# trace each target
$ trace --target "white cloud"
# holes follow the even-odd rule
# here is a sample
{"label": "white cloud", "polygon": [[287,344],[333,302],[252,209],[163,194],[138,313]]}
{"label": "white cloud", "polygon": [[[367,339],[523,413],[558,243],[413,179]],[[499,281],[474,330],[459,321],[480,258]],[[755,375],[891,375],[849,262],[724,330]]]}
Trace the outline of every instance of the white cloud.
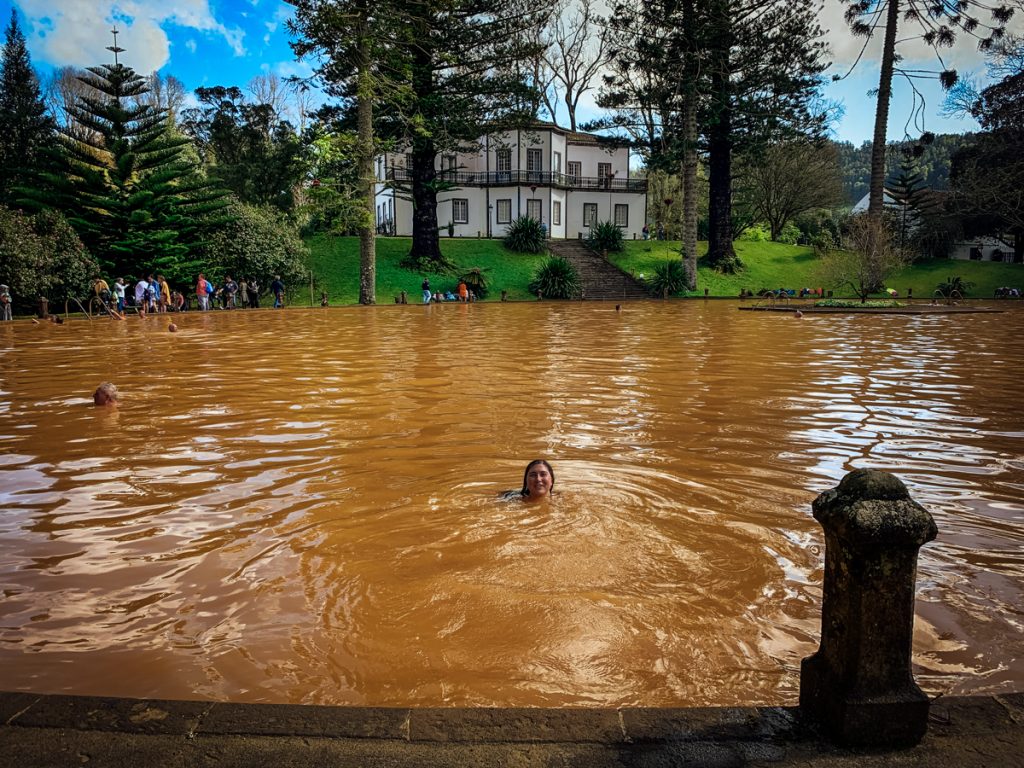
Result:
{"label": "white cloud", "polygon": [[[831,72],[844,75],[856,59],[864,45],[865,39],[851,34],[844,18],[846,5],[838,0],[826,0],[820,19],[822,27],[827,31],[826,38],[830,45],[834,65]],[[919,39],[916,22],[900,20],[899,39],[910,38],[900,44],[898,49],[903,58],[902,67],[914,69],[925,69],[937,72],[943,68],[931,47]],[[982,66],[984,57],[977,47],[977,39],[961,32],[952,48],[939,49],[945,67],[965,72]],[[881,26],[870,39],[858,66],[876,71],[880,65],[882,42],[884,34],[884,18],[879,21]],[[1024,31],[1024,14],[1017,13],[1009,26],[1010,30],[1019,33]],[[987,11],[979,11],[977,17],[982,24],[990,23],[991,19]]]}
{"label": "white cloud", "polygon": [[[162,68],[170,58],[170,44],[164,25],[171,24],[222,37],[238,57],[244,54],[244,31],[226,27],[213,16],[209,0],[88,0],[62,0],[58,5],[49,0],[22,0],[19,4],[34,38],[32,48],[45,61],[56,66],[89,66],[109,59],[109,54],[105,50],[112,42],[111,29],[114,24],[123,33],[118,43],[127,50],[120,59],[140,72],[150,72]],[[192,51],[195,42],[185,43]]]}
{"label": "white cloud", "polygon": [[182,104],[182,109],[199,108],[201,105],[194,91],[188,90],[184,96]]}
{"label": "white cloud", "polygon": [[276,9],[273,17],[276,22],[282,23],[293,17],[293,10],[290,6],[280,3]]}
{"label": "white cloud", "polygon": [[304,61],[296,61],[291,60],[279,62],[273,66],[273,71],[278,75],[282,77],[290,77],[295,76],[301,78],[307,78],[313,75],[313,70],[311,66]]}
{"label": "white cloud", "polygon": [[189,39],[185,42],[185,46],[193,55],[197,51],[198,45],[195,39]]}

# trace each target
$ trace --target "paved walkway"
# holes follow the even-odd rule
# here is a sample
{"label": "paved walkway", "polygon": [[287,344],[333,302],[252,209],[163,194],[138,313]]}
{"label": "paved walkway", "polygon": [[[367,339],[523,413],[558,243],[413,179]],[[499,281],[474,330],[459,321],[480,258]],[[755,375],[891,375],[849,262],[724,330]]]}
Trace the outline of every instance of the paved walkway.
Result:
{"label": "paved walkway", "polygon": [[1014,768],[1024,766],[1024,693],[992,696],[942,698],[933,703],[928,736],[914,749],[889,752],[850,752],[825,744],[803,729],[793,708],[622,709],[618,710],[572,709],[364,708],[141,700],[0,693],[0,767],[21,768],[87,766],[133,767],[270,766],[281,768],[320,766],[459,767],[635,767],[686,766],[726,768],[745,766]]}

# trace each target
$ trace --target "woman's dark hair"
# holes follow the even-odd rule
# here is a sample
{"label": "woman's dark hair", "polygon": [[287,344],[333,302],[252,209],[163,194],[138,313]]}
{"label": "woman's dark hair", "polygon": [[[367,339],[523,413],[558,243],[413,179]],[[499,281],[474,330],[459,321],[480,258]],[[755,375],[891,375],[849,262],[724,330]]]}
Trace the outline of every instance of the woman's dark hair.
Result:
{"label": "woman's dark hair", "polygon": [[547,469],[551,476],[551,490],[553,491],[555,480],[555,475],[551,465],[545,460],[541,459],[537,459],[530,462],[525,469],[522,489],[521,494],[528,497],[529,493],[527,482],[527,479],[531,469],[538,464],[544,465]]}

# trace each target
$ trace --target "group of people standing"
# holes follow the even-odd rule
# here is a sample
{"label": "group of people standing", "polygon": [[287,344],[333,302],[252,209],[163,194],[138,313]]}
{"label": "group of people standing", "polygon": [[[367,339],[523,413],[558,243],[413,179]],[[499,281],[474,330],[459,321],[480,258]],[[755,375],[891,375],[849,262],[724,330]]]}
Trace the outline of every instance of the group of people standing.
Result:
{"label": "group of people standing", "polygon": [[[226,275],[222,286],[216,287],[201,272],[197,279],[195,290],[200,312],[215,308],[225,309],[248,308],[260,308],[260,286],[255,278],[242,278],[236,282],[231,275]],[[285,287],[278,274],[270,284],[270,290],[274,297],[274,308],[278,309],[284,307],[284,295]]]}
{"label": "group of people standing", "polygon": [[92,286],[95,297],[107,308],[122,317],[130,299],[140,314],[173,311],[180,311],[184,303],[184,297],[179,291],[172,291],[166,279],[161,275],[151,275],[140,279],[131,290],[123,277],[117,277],[112,286],[99,276],[93,277]]}
{"label": "group of people standing", "polygon": [[[111,286],[100,276],[95,276],[92,283],[95,296],[112,311],[123,316],[127,306],[132,305],[143,316],[148,313],[181,312],[191,309],[191,297],[180,291],[172,289],[163,275],[150,275],[142,278],[131,289],[124,278],[118,277]],[[236,281],[228,274],[221,285],[216,286],[206,278],[204,274],[199,274],[194,292],[199,310],[204,311],[211,309],[260,308],[260,287],[256,279],[243,279]],[[283,308],[285,287],[279,276],[275,276],[270,286],[275,308]]]}

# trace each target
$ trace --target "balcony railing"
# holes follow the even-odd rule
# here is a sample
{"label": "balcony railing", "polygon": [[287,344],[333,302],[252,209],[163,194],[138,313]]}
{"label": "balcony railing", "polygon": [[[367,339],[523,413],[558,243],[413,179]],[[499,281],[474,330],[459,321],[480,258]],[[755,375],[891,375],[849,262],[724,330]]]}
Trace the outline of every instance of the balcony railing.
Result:
{"label": "balcony railing", "polygon": [[[551,186],[569,189],[617,191],[624,192],[647,192],[647,180],[609,177],[593,177],[571,176],[566,174],[534,171],[503,171],[475,172],[444,170],[435,172],[437,180],[448,182],[460,187],[467,186],[504,186],[515,185],[538,186]],[[386,180],[394,182],[407,183],[412,181],[412,174],[408,169],[397,167],[389,167],[386,173]]]}

